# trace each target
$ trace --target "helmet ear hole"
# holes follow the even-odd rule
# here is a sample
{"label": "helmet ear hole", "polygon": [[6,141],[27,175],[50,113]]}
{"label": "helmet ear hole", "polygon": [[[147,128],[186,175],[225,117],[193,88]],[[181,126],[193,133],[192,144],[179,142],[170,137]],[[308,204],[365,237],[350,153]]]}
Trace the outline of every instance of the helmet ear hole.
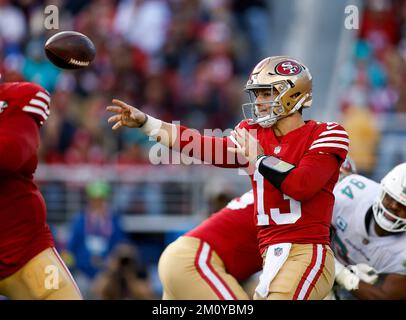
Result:
{"label": "helmet ear hole", "polygon": [[295,99],[299,97],[301,93],[299,92],[297,92],[289,97],[293,98],[291,99]]}

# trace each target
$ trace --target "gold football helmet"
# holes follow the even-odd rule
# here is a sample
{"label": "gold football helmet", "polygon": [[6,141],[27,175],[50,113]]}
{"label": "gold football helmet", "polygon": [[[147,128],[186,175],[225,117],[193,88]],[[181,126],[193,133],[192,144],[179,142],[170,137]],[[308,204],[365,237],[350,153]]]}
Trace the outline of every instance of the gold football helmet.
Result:
{"label": "gold football helmet", "polygon": [[[248,93],[251,101],[242,105],[243,113],[245,118],[250,120],[250,124],[258,124],[264,127],[270,127],[280,119],[290,115],[304,107],[310,107],[312,102],[312,77],[307,67],[297,60],[286,56],[275,56],[265,58],[256,65],[251,74],[246,84],[245,89]],[[257,97],[258,90],[272,90],[273,99],[265,102],[257,103]],[[269,111],[264,115],[263,111],[259,112],[258,108],[259,104],[264,105],[269,104]]]}

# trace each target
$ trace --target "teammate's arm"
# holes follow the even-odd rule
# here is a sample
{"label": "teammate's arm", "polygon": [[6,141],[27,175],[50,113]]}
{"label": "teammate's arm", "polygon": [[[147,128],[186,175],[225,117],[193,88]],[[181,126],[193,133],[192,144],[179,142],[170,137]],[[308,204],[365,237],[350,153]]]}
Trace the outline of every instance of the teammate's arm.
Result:
{"label": "teammate's arm", "polygon": [[238,157],[233,153],[229,153],[227,149],[233,144],[229,139],[225,138],[203,136],[196,130],[190,129],[183,126],[168,123],[152,117],[148,115],[136,108],[116,99],[113,99],[114,106],[108,106],[106,110],[117,114],[112,116],[108,120],[109,123],[115,123],[111,129],[116,130],[123,126],[134,128],[139,128],[142,132],[158,141],[165,146],[181,152],[189,156],[199,159],[208,163],[224,167],[240,167],[248,165],[243,157]]}
{"label": "teammate's arm", "polygon": [[39,129],[37,124],[29,114],[21,113],[15,117],[10,117],[7,122],[4,123],[0,129],[0,172],[15,172],[28,160],[35,155],[39,144]]}

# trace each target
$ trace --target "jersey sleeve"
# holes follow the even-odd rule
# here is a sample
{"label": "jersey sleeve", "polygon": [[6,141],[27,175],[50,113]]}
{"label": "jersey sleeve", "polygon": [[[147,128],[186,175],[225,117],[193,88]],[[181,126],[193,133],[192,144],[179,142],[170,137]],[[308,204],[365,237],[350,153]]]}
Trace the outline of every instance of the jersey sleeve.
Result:
{"label": "jersey sleeve", "polygon": [[1,92],[2,96],[2,100],[6,101],[8,105],[6,113],[14,116],[17,113],[21,113],[27,114],[41,126],[48,118],[50,114],[50,94],[43,88],[37,84],[29,82],[16,82],[14,83],[9,83],[3,84]]}
{"label": "jersey sleeve", "polygon": [[8,121],[4,122],[0,128],[0,172],[15,172],[29,160],[34,156],[39,145],[39,129],[37,125],[27,113],[20,113],[17,115],[9,118]]}
{"label": "jersey sleeve", "polygon": [[[335,196],[335,201],[333,211],[333,217],[332,224],[335,228],[336,219],[339,214],[344,210],[345,210],[346,205],[351,203],[347,200],[352,200],[352,198],[350,198],[342,191],[346,188],[345,187],[349,182],[351,178],[355,176],[356,175],[350,175],[339,181],[338,181],[333,190],[334,198]],[[352,194],[349,195],[352,196]]]}
{"label": "jersey sleeve", "polygon": [[236,147],[229,137],[218,137],[201,135],[197,130],[188,128],[183,126],[177,126],[178,131],[177,134],[177,138],[172,149],[179,151],[188,156],[219,167],[230,168],[248,167],[248,162],[243,157],[227,150],[228,147]]}
{"label": "jersey sleeve", "polygon": [[51,99],[49,93],[45,89],[38,85],[33,83],[23,83],[20,88],[21,92],[21,97],[20,104],[23,112],[27,113],[37,121],[41,125],[47,120],[50,114],[50,103]]}
{"label": "jersey sleeve", "polygon": [[313,153],[309,155],[306,155],[300,162],[297,167],[290,172],[281,184],[281,191],[287,195],[298,201],[305,201],[311,198],[321,190],[338,170],[339,166],[338,159],[332,155],[328,154],[321,154]]}
{"label": "jersey sleeve", "polygon": [[348,135],[346,131],[340,124],[333,122],[329,122],[320,124],[318,129],[314,140],[308,149],[307,154],[331,154],[336,156],[342,161],[344,161],[347,155],[349,148],[349,139]]}

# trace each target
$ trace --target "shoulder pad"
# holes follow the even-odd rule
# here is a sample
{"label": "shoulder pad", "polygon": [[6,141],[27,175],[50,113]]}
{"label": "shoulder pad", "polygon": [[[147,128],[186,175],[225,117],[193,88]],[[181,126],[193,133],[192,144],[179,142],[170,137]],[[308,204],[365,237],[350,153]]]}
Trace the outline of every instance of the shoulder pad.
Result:
{"label": "shoulder pad", "polygon": [[309,149],[310,152],[327,153],[336,155],[343,160],[345,159],[348,152],[349,146],[349,139],[348,134],[344,128],[339,124],[335,122],[329,122],[325,123],[321,123],[317,125],[316,132],[314,139]]}
{"label": "shoulder pad", "polygon": [[29,114],[41,125],[47,120],[50,114],[49,106],[51,101],[49,92],[43,88],[39,85],[34,83],[28,82],[18,82],[6,84],[3,88],[2,96],[4,96],[4,100],[11,106],[16,107]]}

